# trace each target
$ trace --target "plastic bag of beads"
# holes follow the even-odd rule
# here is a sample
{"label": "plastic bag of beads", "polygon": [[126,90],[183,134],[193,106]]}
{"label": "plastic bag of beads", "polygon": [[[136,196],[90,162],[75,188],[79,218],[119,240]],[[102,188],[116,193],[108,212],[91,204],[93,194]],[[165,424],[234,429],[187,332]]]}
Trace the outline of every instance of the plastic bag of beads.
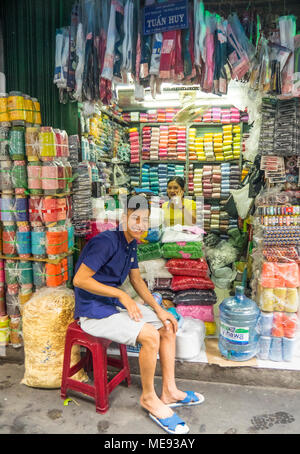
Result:
{"label": "plastic bag of beads", "polygon": [[172,278],[171,289],[174,291],[186,290],[191,289],[214,289],[214,283],[208,278],[195,277],[185,276],[175,276]]}
{"label": "plastic bag of beads", "polygon": [[[60,388],[61,384],[64,355],[66,333],[69,324],[74,321],[73,317],[74,313],[75,299],[73,291],[64,287],[53,289],[43,288],[35,292],[30,300],[25,303],[23,307],[22,322],[25,357],[25,373],[21,383],[31,387],[48,388]],[[76,345],[72,347],[71,360],[71,366],[80,361],[80,347]],[[74,375],[74,379],[81,381],[87,381],[87,376],[82,369]]]}
{"label": "plastic bag of beads", "polygon": [[202,257],[202,259],[193,260],[187,259],[171,259],[167,261],[166,266],[169,271],[172,275],[182,275],[204,277],[208,276],[209,272],[208,266],[206,261]]}
{"label": "plastic bag of beads", "polygon": [[202,242],[184,242],[182,243],[167,243],[163,244],[162,249],[162,254],[164,258],[177,258],[194,259],[198,259],[203,257]]}
{"label": "plastic bag of beads", "polygon": [[162,253],[160,245],[160,243],[149,243],[147,244],[139,244],[138,246],[137,253],[138,261],[152,260],[157,259],[162,257]]}

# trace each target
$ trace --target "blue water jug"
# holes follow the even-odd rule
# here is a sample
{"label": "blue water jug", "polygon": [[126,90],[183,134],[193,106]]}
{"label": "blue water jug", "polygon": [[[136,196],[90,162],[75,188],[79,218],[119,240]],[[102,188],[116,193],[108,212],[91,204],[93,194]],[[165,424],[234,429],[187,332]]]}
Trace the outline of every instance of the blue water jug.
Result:
{"label": "blue water jug", "polygon": [[220,315],[220,324],[219,349],[222,355],[228,359],[235,361],[245,361],[250,359],[256,355],[258,350],[258,345],[259,335],[257,327],[260,311],[256,303],[244,295],[244,287],[237,286],[235,296],[224,299],[219,307]]}

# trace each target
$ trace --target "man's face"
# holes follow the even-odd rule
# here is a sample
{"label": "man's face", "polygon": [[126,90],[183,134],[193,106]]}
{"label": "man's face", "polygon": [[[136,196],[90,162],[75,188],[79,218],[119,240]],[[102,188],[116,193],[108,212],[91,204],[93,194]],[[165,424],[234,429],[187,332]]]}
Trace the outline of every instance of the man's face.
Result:
{"label": "man's face", "polygon": [[147,231],[148,231],[149,225],[149,210],[147,209],[138,209],[136,210],[128,210],[127,217],[127,230],[132,237],[137,240],[140,240],[143,234]]}

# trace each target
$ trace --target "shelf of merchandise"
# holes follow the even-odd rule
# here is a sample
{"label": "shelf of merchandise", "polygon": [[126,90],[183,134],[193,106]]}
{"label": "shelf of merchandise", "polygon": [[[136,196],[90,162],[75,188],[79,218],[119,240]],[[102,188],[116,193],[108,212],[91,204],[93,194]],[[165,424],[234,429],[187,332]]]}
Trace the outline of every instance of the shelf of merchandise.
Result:
{"label": "shelf of merchandise", "polygon": [[60,255],[56,258],[55,259],[43,258],[36,258],[32,256],[26,258],[17,256],[12,256],[0,255],[0,259],[7,260],[27,261],[42,262],[44,262],[52,264],[57,264],[63,259],[69,256],[74,254],[74,250],[69,250],[68,252]]}
{"label": "shelf of merchandise", "polygon": [[[162,163],[177,164],[181,164],[185,166],[185,186],[186,188],[185,195],[188,195],[188,170],[190,164],[197,165],[219,165],[223,163],[238,163],[241,170],[242,167],[242,138],[240,144],[240,159],[235,159],[219,161],[211,161],[189,160],[189,129],[192,127],[208,128],[203,132],[214,132],[215,128],[219,128],[223,126],[232,124],[234,126],[239,125],[241,129],[241,137],[242,135],[244,122],[234,123],[208,122],[192,122],[188,123],[158,122],[131,122],[131,124],[139,125],[139,145],[140,145],[139,152],[140,162],[131,164],[130,165],[140,166],[140,186],[141,182],[142,168],[143,164],[156,164]],[[142,131],[145,126],[159,126],[162,125],[186,126],[186,160],[170,160],[166,159],[162,160],[142,160]]]}

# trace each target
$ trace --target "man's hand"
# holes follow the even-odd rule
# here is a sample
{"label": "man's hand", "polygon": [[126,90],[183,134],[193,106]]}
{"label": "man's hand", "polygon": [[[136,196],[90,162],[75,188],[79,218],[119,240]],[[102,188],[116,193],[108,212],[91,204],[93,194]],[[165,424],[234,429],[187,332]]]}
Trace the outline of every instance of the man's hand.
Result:
{"label": "man's hand", "polygon": [[166,329],[168,330],[173,329],[173,332],[176,333],[178,328],[178,324],[177,321],[173,315],[169,312],[161,308],[155,311],[158,317],[163,323]]}
{"label": "man's hand", "polygon": [[129,314],[130,318],[136,321],[140,321],[142,318],[142,314],[137,304],[130,296],[125,293],[120,297],[119,298],[120,302],[122,303],[127,310]]}

